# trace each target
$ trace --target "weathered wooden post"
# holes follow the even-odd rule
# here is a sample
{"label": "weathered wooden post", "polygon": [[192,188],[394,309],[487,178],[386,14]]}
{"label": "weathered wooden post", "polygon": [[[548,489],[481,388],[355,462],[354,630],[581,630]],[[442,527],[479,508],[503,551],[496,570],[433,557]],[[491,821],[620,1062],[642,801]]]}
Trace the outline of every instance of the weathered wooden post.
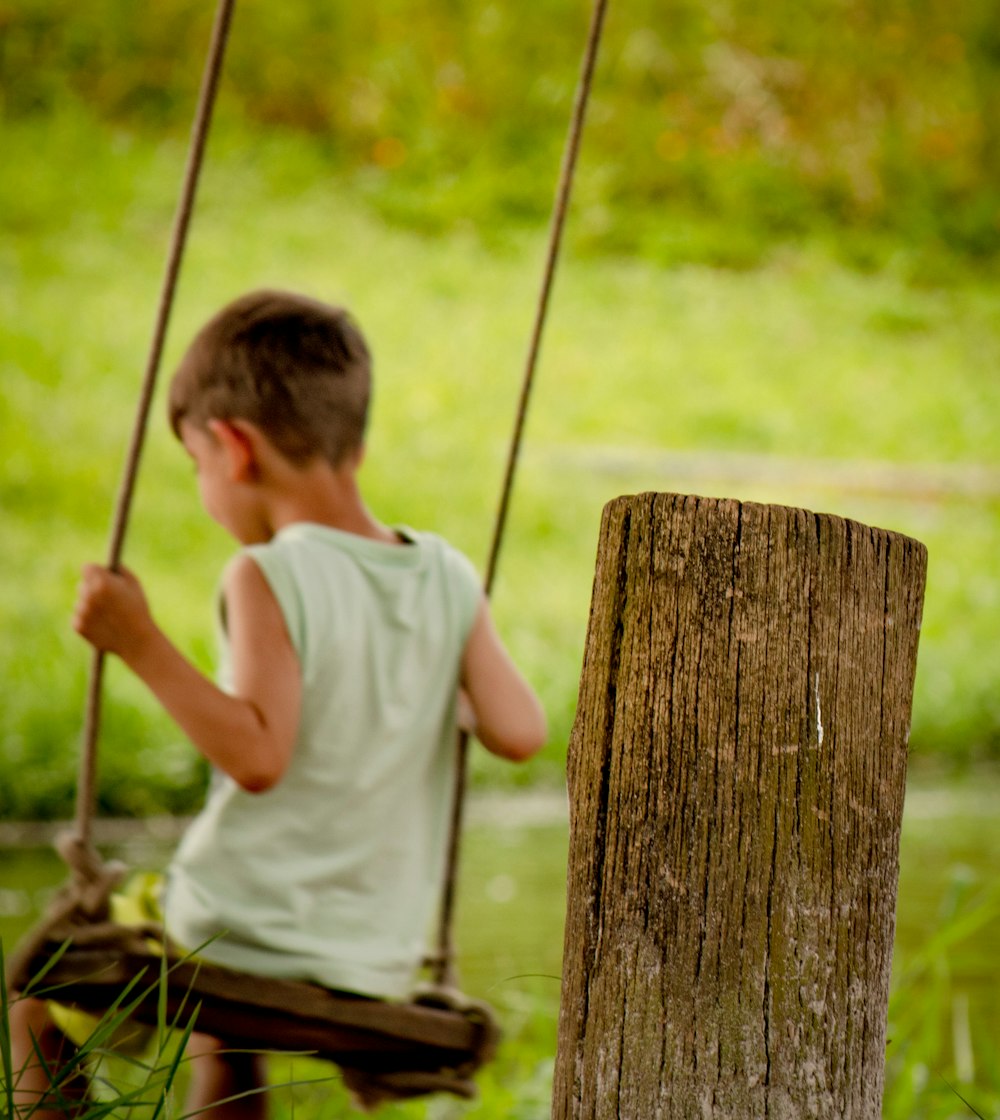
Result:
{"label": "weathered wooden post", "polygon": [[927,550],[912,539],[843,519],[784,507],[660,494],[615,499],[604,512],[577,716],[570,747],[571,841],[559,1039],[552,1118],[637,1120],[876,1119],[881,1115],[888,997],[908,735]]}

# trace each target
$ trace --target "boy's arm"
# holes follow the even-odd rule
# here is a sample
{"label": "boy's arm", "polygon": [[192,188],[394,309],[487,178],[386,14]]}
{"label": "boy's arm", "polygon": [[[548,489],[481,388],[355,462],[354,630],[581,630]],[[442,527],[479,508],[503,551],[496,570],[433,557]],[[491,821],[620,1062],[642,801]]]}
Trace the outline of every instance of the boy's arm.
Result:
{"label": "boy's arm", "polygon": [[278,783],[290,760],[298,726],[301,692],[301,671],[278,605],[259,568],[248,556],[240,555],[226,569],[223,584],[233,679],[233,695],[220,689],[185,658],[154,622],[138,580],[130,572],[114,572],[94,565],[85,567],[73,627],[96,648],[115,653],[142,679],[199,751],[249,792],[261,792]]}
{"label": "boy's arm", "polygon": [[481,602],[463,656],[461,685],[474,715],[474,734],[492,753],[514,761],[522,761],[537,753],[545,744],[547,732],[546,717],[537,697],[508,654],[494,626],[486,597]]}

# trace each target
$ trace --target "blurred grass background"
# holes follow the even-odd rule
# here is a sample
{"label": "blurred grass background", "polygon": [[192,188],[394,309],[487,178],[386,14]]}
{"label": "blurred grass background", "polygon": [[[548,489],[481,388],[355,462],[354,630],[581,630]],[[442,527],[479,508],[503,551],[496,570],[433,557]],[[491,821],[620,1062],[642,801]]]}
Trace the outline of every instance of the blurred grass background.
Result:
{"label": "blurred grass background", "polygon": [[[1000,241],[1000,26],[992,0],[799,0],[775,0],[764,9],[735,0],[630,0],[612,6],[586,143],[591,170],[581,180],[574,221],[577,241],[596,251],[637,252],[668,264],[687,259],[747,268],[767,256],[775,239],[822,235],[852,264],[871,268],[909,242],[915,279],[948,274],[951,254],[973,261],[995,260]],[[529,6],[391,0],[375,5],[268,4],[265,0],[241,0],[229,57],[222,123],[305,133],[379,213],[435,233],[465,221],[485,230],[545,216],[589,8],[579,0],[539,0]],[[196,85],[208,14],[200,0],[158,0],[155,11],[141,12],[124,0],[5,0],[0,6],[0,61],[5,115],[22,118],[50,113],[73,96],[128,129],[176,129]]]}
{"label": "blurred grass background", "polygon": [[[1000,41],[989,3],[922,0],[714,6],[634,0],[612,7],[496,599],[512,647],[540,687],[553,721],[553,747],[515,780],[558,784],[575,699],[600,506],[630,489],[673,489],[820,508],[913,534],[931,547],[931,566],[912,739],[914,761],[966,766],[1000,756],[997,680],[1000,363],[998,146]],[[193,329],[226,298],[259,283],[302,288],[351,305],[374,343],[379,379],[365,485],[379,515],[441,530],[477,558],[484,557],[539,276],[544,235],[588,11],[572,0],[542,0],[521,12],[490,4],[273,5],[244,0],[238,9],[217,119],[167,354],[167,370]],[[151,323],[211,12],[192,0],[160,0],[154,13],[117,1],[0,0],[0,310],[2,476],[0,813],[48,817],[69,811],[87,657],[66,626],[79,563],[102,554]],[[126,559],[145,576],[161,620],[206,668],[214,660],[209,610],[228,542],[201,516],[187,468],[156,413]],[[204,778],[198,763],[141,692],[112,666],[101,787],[102,808],[125,815],[192,807]],[[516,779],[479,761],[475,781],[491,785]]]}

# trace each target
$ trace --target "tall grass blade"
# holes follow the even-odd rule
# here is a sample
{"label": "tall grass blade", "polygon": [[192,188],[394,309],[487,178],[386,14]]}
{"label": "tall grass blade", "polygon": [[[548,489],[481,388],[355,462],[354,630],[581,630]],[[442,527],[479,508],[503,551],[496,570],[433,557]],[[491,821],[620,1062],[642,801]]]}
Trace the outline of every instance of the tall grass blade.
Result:
{"label": "tall grass blade", "polygon": [[939,1074],[941,1080],[955,1097],[956,1097],[968,1108],[970,1112],[981,1120],[987,1120],[987,1118],[972,1105],[961,1092],[945,1078]]}
{"label": "tall grass blade", "polygon": [[6,979],[4,954],[2,941],[0,941],[0,1058],[4,1080],[4,1094],[3,1109],[6,1120],[13,1120],[14,1108],[13,1093],[14,1087],[9,1014],[9,999]]}
{"label": "tall grass blade", "polygon": [[151,1120],[158,1120],[167,1101],[169,1090],[175,1080],[185,1053],[188,1042],[193,1031],[200,1005],[200,1003],[195,1009],[182,1033],[178,1044],[175,1049],[173,1058],[166,1070],[163,1085],[156,1105]]}

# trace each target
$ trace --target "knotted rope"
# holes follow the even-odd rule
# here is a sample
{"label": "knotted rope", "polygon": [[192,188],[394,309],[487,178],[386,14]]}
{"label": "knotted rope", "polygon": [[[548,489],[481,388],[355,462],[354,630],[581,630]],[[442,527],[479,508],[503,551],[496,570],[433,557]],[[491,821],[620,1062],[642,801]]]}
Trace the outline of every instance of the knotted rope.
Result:
{"label": "knotted rope", "polygon": [[[110,895],[124,876],[125,866],[115,861],[105,863],[92,844],[92,825],[96,802],[96,773],[105,654],[95,650],[91,664],[78,777],[74,829],[58,838],[56,847],[72,875],[53,900],[41,922],[23,939],[9,960],[7,971],[13,989],[25,981],[24,970],[45,944],[66,939],[82,926],[108,923]],[[180,199],[176,211],[166,267],[126,462],[116,502],[107,565],[113,569],[119,566],[159,367],[195,198],[235,0],[219,0],[194,120]],[[135,931],[123,931],[123,936],[132,937]]]}
{"label": "knotted rope", "polygon": [[[57,840],[57,850],[71,870],[71,878],[55,898],[40,926],[31,932],[11,959],[9,973],[13,978],[47,941],[64,939],[76,926],[107,922],[109,897],[124,875],[125,867],[117,862],[105,863],[92,844],[92,825],[96,800],[96,769],[101,710],[104,654],[95,650],[91,665],[79,768],[74,829]],[[167,262],[128,453],[115,508],[108,560],[111,569],[119,566],[152,399],[190,222],[230,26],[234,0],[219,0],[194,120],[180,199],[176,211]]]}

